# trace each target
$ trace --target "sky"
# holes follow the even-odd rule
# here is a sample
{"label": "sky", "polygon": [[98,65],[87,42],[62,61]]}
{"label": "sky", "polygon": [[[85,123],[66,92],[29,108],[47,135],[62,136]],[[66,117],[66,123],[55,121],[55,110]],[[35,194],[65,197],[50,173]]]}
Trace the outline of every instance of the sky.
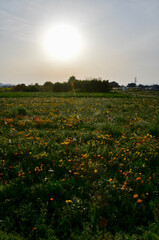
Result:
{"label": "sky", "polygon": [[[134,82],[135,76],[137,80],[137,84],[159,84],[159,0],[60,0],[0,0],[0,82],[3,83],[19,84],[23,83],[27,84],[43,84],[47,81],[56,82],[63,82],[68,80],[72,75],[81,80],[85,79],[100,78],[104,80],[115,81],[122,85]],[[62,61],[52,58],[44,48],[44,41],[46,32],[50,28],[61,23],[66,24],[76,30],[80,35],[81,39],[81,47],[79,53],[72,58]]]}

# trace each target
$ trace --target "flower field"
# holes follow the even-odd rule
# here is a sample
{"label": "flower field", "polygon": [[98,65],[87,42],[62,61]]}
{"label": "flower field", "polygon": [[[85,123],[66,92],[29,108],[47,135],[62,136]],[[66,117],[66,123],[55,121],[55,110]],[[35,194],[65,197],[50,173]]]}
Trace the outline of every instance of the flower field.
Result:
{"label": "flower field", "polygon": [[0,119],[0,229],[1,239],[37,239],[61,240],[76,239],[82,240],[93,239],[130,239],[134,240],[145,239],[159,239],[159,107],[159,97],[154,95],[146,97],[116,98],[70,97],[62,98],[58,97],[14,98],[0,98],[0,105],[1,112]]}

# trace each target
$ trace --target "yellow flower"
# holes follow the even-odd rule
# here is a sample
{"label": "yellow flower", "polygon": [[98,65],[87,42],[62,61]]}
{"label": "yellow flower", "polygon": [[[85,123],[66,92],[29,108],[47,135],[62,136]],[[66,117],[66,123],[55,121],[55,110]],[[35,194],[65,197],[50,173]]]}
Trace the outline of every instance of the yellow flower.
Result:
{"label": "yellow flower", "polygon": [[72,200],[66,200],[65,202],[66,204],[71,203],[72,203]]}
{"label": "yellow flower", "polygon": [[99,172],[95,169],[94,172],[95,173]]}

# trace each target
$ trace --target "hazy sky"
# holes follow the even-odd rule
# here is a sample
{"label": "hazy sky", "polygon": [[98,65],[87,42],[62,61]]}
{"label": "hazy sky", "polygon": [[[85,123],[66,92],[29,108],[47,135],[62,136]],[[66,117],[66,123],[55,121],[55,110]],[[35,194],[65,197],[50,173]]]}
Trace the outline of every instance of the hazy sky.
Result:
{"label": "hazy sky", "polygon": [[[159,84],[159,0],[60,0],[0,0],[0,82],[16,84],[20,83],[31,84],[37,83],[42,84],[47,81],[58,82],[67,81],[69,77],[73,75],[78,79],[86,79],[95,77],[117,82],[123,85],[134,81],[137,76],[137,84]],[[55,59],[51,61],[45,52],[42,45],[43,40],[46,28],[62,22],[74,27],[81,34],[83,41],[83,46],[80,52],[74,59],[63,62],[56,61]]]}

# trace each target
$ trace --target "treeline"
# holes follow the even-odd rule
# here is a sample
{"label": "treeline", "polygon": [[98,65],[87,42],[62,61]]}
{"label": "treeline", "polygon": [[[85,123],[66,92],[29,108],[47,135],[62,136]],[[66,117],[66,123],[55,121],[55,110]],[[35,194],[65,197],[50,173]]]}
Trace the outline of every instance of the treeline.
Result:
{"label": "treeline", "polygon": [[14,92],[15,91],[34,92],[42,92],[44,91],[49,92],[47,91],[56,92],[72,92],[70,91],[79,92],[108,92],[112,89],[112,85],[110,84],[108,80],[93,79],[91,80],[78,80],[73,76],[69,78],[70,79],[66,82],[61,83],[59,82],[53,83],[49,81],[45,82],[42,86],[37,83],[33,85],[26,86],[25,84],[19,84],[13,87]]}

